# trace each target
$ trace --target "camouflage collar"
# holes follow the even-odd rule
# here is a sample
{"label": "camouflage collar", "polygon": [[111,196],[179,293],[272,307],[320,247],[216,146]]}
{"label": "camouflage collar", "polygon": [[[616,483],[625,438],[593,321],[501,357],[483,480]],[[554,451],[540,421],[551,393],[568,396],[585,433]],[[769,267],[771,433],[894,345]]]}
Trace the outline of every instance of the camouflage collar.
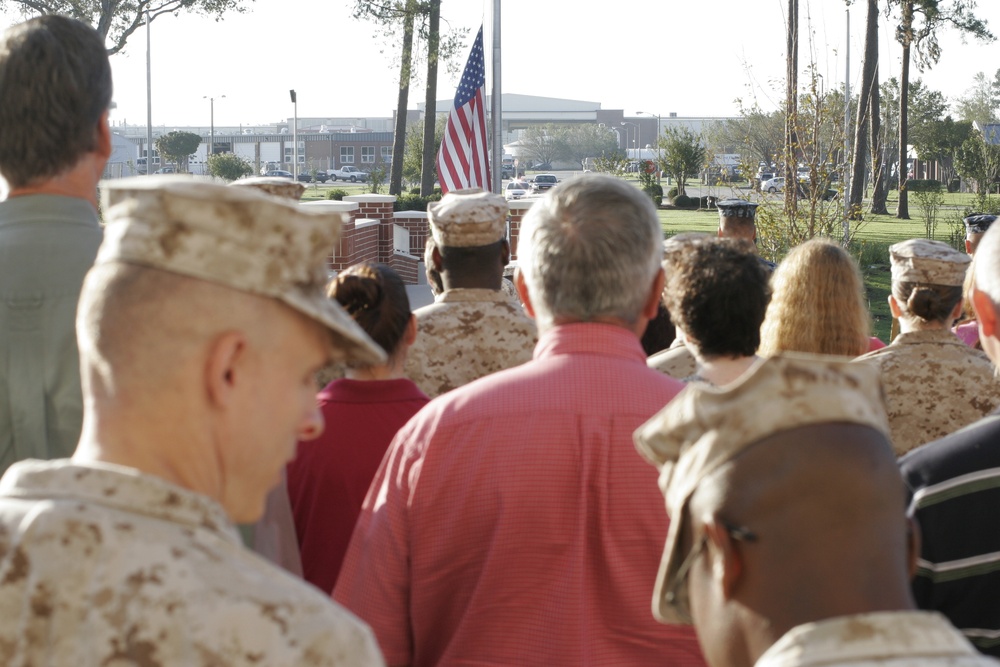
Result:
{"label": "camouflage collar", "polygon": [[443,292],[436,297],[435,301],[439,303],[446,302],[497,302],[506,303],[510,301],[509,297],[500,290],[496,290],[479,288],[453,288]]}
{"label": "camouflage collar", "polygon": [[212,499],[129,467],[97,462],[79,463],[67,459],[51,461],[28,460],[12,465],[0,481],[0,496],[28,500],[65,500],[87,502],[108,506],[126,513],[141,514],[176,523],[213,531],[233,542],[239,542],[239,535],[220,505]]}

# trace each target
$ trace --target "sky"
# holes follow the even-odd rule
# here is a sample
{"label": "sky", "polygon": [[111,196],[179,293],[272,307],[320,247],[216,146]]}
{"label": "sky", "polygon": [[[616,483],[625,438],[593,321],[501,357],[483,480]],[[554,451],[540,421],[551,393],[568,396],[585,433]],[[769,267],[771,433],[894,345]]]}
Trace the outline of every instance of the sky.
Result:
{"label": "sky", "polygon": [[[777,109],[783,99],[786,0],[705,0],[698,2],[639,0],[619,4],[584,0],[501,0],[502,92],[599,102],[602,108],[683,116],[730,116],[755,103],[766,111]],[[386,40],[375,26],[350,18],[354,0],[258,0],[245,2],[246,14],[229,13],[219,22],[194,13],[160,17],[151,26],[153,126],[209,126],[211,97],[216,128],[273,124],[293,117],[289,88],[297,91],[299,117],[390,117],[396,105],[399,44]],[[800,0],[800,65],[814,61],[826,87],[842,87],[845,75],[846,7],[844,0]],[[991,76],[1000,66],[1000,42],[983,45],[946,30],[941,34],[942,58],[932,70],[910,74],[952,100],[966,92],[979,70]],[[131,36],[123,53],[112,56],[116,104],[111,123],[146,125],[146,34],[142,28]],[[468,31],[457,64],[460,71],[479,25],[486,22],[486,48],[490,52],[492,8],[489,0],[442,0],[442,27]],[[852,87],[859,81],[862,67],[865,4],[855,1],[850,8],[850,76]],[[881,21],[881,79],[899,75],[900,47],[892,38],[895,21]],[[437,99],[452,99],[461,73],[440,69]],[[980,0],[977,12],[1000,35],[1000,1]],[[419,88],[411,88],[409,108],[424,100],[422,76]],[[0,15],[5,26],[19,19],[9,12]],[[493,85],[488,63],[487,86]]]}

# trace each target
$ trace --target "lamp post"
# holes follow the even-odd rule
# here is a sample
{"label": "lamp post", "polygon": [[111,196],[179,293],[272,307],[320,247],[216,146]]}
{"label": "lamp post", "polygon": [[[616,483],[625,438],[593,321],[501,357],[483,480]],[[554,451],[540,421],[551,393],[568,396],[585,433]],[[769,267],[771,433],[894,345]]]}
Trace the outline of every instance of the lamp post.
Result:
{"label": "lamp post", "polygon": [[294,181],[297,181],[298,177],[298,173],[297,169],[298,163],[297,125],[297,98],[295,89],[290,89],[290,95],[291,101],[293,104],[293,167],[292,172]]}
{"label": "lamp post", "polygon": [[[661,171],[662,155],[660,145],[659,143],[661,135],[661,118],[660,114],[655,114],[657,125],[656,147],[657,153],[657,183],[660,184],[662,175]],[[640,115],[644,115],[653,116],[654,114],[641,111],[635,112]]]}
{"label": "lamp post", "polygon": [[[206,158],[206,164],[209,156],[214,155],[214,97],[208,96],[203,96],[203,99],[210,99],[210,140]],[[225,98],[227,95],[221,95],[219,99]]]}
{"label": "lamp post", "polygon": [[639,158],[639,152],[640,148],[639,139],[639,128],[638,124],[631,122],[624,121],[620,124],[624,126],[630,125],[635,128],[635,135],[634,144],[636,148],[636,154],[635,159],[638,160]]}

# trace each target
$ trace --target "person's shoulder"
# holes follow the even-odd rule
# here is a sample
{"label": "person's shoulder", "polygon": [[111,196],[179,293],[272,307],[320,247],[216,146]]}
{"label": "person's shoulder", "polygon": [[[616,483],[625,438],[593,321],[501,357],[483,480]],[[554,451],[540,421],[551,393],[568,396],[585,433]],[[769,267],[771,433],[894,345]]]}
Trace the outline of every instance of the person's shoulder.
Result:
{"label": "person's shoulder", "polygon": [[911,490],[939,483],[943,481],[993,468],[1000,468],[1000,448],[996,444],[1000,438],[1000,415],[992,414],[968,426],[944,437],[921,446],[901,457],[899,464],[904,478]]}

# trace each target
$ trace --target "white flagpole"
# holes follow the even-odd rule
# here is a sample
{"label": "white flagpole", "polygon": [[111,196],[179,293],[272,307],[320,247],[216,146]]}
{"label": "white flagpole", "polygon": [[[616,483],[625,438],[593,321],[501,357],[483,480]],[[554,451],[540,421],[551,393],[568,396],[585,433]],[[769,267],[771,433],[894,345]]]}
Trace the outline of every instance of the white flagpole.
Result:
{"label": "white flagpole", "polygon": [[491,169],[492,189],[494,193],[500,194],[502,190],[502,172],[503,144],[502,121],[501,68],[501,49],[500,45],[501,17],[501,0],[493,0],[492,39],[492,91],[491,96],[492,138],[492,156],[490,162]]}

